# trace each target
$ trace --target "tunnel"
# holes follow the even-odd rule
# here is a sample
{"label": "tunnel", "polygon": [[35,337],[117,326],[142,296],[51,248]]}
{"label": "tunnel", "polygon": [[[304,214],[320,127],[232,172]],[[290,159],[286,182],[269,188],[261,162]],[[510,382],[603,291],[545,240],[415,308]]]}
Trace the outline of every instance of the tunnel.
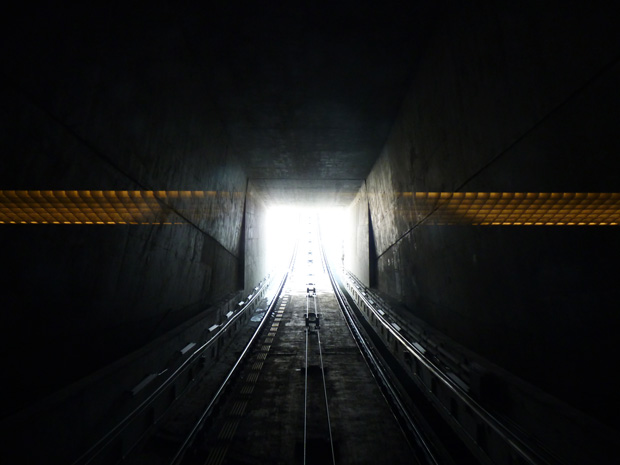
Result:
{"label": "tunnel", "polygon": [[273,277],[274,221],[283,228],[297,220],[297,211],[334,212],[329,224],[342,233],[342,245],[333,259],[358,288],[382,299],[464,360],[472,372],[467,388],[475,398],[561,463],[613,463],[611,450],[618,445],[618,367],[620,223],[620,37],[615,10],[605,1],[460,2],[455,0],[394,2],[339,1],[327,2],[97,2],[21,5],[5,15],[2,31],[2,154],[0,158],[0,238],[2,242],[1,323],[3,390],[0,415],[3,441],[0,457],[19,457],[4,463],[72,463],[118,423],[131,404],[131,390],[162,370],[184,344],[195,342]]}

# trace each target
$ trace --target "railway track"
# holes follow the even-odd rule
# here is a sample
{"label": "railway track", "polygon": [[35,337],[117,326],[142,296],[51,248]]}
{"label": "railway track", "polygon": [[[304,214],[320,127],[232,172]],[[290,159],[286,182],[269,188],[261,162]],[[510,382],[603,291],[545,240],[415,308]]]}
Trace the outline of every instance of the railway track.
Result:
{"label": "railway track", "polygon": [[[205,463],[210,464],[224,463],[229,447],[229,439],[234,436],[238,423],[237,417],[242,417],[246,410],[248,401],[270,348],[270,342],[276,334],[283,312],[282,308],[287,299],[280,298],[297,254],[294,250],[290,268],[285,272],[272,300],[252,336],[241,352],[225,379],[193,425],[189,432],[170,460],[163,462],[172,465]],[[215,444],[209,439],[210,425],[222,410],[231,418],[226,421],[219,431]],[[236,399],[232,404],[228,400],[232,397]]]}
{"label": "railway track", "polygon": [[[182,435],[166,445],[149,451],[147,447],[124,456],[120,463],[127,465],[149,463],[153,465],[286,464],[321,464],[388,463],[465,465],[502,463],[555,465],[558,461],[535,443],[520,436],[484,409],[468,394],[467,373],[458,371],[464,364],[449,365],[453,358],[438,349],[434,357],[423,347],[418,333],[394,315],[351,276],[335,277],[322,248],[318,226],[310,221],[310,229],[299,240],[289,266],[249,342],[240,348],[231,369],[211,396],[192,400],[201,410]],[[78,463],[112,463],[92,460],[95,455],[89,452],[88,459]]]}
{"label": "railway track", "polygon": [[339,464],[358,463],[430,463],[417,446],[413,446],[385,400],[376,382],[376,374],[371,373],[356,341],[351,336],[351,330],[334,290],[322,252],[315,224],[299,242],[296,254],[280,295],[275,298],[255,334],[214,398],[209,402],[185,439],[167,463],[177,465],[259,463]]}
{"label": "railway track", "polygon": [[[330,462],[334,465],[336,464],[334,445],[330,415],[326,373],[323,358],[323,352],[320,333],[321,329],[321,316],[319,312],[318,297],[314,283],[308,282],[306,290],[305,335],[304,391],[304,427],[303,450],[303,461],[304,465],[308,462],[309,436],[308,431],[309,417],[310,395],[314,394],[319,398],[322,391],[324,399],[324,415],[318,413],[318,409],[310,412],[310,414],[321,417],[315,423],[314,428],[320,430],[321,426],[316,427],[317,423],[327,427],[329,442]],[[309,243],[307,261],[311,266],[314,261],[313,242],[310,238]],[[318,373],[320,380],[313,381],[309,375],[312,368],[318,366]],[[318,360],[315,358],[318,352]],[[326,459],[323,463],[329,463]]]}

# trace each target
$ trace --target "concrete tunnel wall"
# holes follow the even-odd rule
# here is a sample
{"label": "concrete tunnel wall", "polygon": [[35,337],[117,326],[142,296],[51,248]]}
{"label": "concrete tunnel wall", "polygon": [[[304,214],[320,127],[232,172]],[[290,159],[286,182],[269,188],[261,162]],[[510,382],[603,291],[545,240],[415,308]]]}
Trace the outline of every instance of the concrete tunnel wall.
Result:
{"label": "concrete tunnel wall", "polygon": [[375,285],[376,283],[371,280],[371,258],[370,247],[373,242],[369,237],[370,230],[368,200],[365,183],[360,189],[355,199],[348,208],[346,239],[344,242],[344,262],[345,268],[351,272],[362,282],[367,286]]}
{"label": "concrete tunnel wall", "polygon": [[[446,12],[421,60],[388,141],[350,210],[356,237],[367,237],[370,220],[376,253],[370,260],[359,247],[349,251],[347,266],[365,282],[371,269],[377,268],[376,288],[404,304],[414,315],[466,347],[608,425],[618,425],[617,383],[607,376],[620,352],[617,342],[620,317],[617,311],[620,249],[616,227],[522,226],[433,226],[422,223],[423,216],[409,192],[618,192],[619,145],[616,126],[620,118],[620,42],[614,14],[596,3],[528,2],[524,3],[446,2]],[[506,412],[518,406],[504,405]]]}
{"label": "concrete tunnel wall", "polygon": [[[413,314],[471,349],[607,423],[616,421],[619,406],[611,403],[618,386],[605,377],[619,353],[614,339],[620,322],[616,312],[619,247],[615,228],[549,228],[444,226],[417,226],[416,205],[403,191],[618,191],[618,143],[615,136],[619,108],[617,56],[620,50],[613,15],[595,3],[566,6],[565,2],[495,4],[448,1],[438,29],[422,56],[392,133],[349,214],[357,228],[348,243],[347,266],[366,282],[405,304]],[[15,25],[8,33],[23,46],[19,55],[6,50],[5,73],[11,83],[2,87],[2,135],[5,151],[0,163],[2,189],[160,189],[207,190],[217,192],[188,226],[45,226],[0,228],[5,271],[1,286],[4,303],[0,324],[5,378],[12,380],[3,413],[79,378],[155,338],[227,294],[246,286],[245,295],[267,273],[262,256],[265,207],[229,148],[230,142],[204,82],[205,72],[175,30],[144,36],[124,37],[93,29],[89,37],[98,46],[74,41],[75,32],[100,12],[85,8],[67,12],[64,25],[48,25],[43,11],[37,24]],[[54,32],[66,46],[46,50],[47,38]],[[158,18],[124,18],[129,24]]]}
{"label": "concrete tunnel wall", "polygon": [[[201,64],[190,55],[178,33],[126,37],[97,30],[96,11],[88,8],[67,11],[60,24],[46,22],[44,10],[36,23],[10,31],[21,52],[11,55],[11,46],[6,51],[5,71],[10,80],[2,89],[2,136],[4,152],[0,160],[1,189],[176,190],[212,191],[198,210],[186,218],[188,225],[2,225],[0,232],[3,248],[2,311],[0,315],[0,336],[4,374],[9,394],[3,397],[2,414],[9,413],[94,371],[136,349],[209,307],[220,298],[245,288],[252,289],[264,276],[259,240],[263,206],[251,195],[246,198],[247,177],[235,156],[230,153],[228,137],[205,85]],[[131,34],[130,22],[146,18],[123,17],[129,23],[118,29]],[[180,220],[171,201],[169,219]],[[46,38],[53,36],[54,49],[46,49]],[[125,40],[134,46],[122,47]]]}

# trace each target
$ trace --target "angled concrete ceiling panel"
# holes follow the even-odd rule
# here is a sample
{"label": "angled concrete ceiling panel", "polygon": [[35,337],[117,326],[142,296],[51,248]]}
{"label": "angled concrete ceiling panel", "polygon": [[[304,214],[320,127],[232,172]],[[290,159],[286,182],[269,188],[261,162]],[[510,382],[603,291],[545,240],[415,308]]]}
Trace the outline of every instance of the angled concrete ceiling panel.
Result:
{"label": "angled concrete ceiling panel", "polygon": [[241,158],[250,179],[260,179],[259,185],[267,189],[265,198],[275,200],[294,197],[332,200],[341,205],[353,197],[379,155],[408,86],[424,37],[419,4],[395,5],[359,2],[296,2],[289,4],[271,4],[238,9],[230,5],[222,5],[216,10],[195,4],[179,11],[178,18],[192,52],[203,63],[209,77],[209,85],[231,140],[231,149]]}
{"label": "angled concrete ceiling panel", "polygon": [[[269,186],[269,198],[286,197],[293,183],[296,193],[307,189],[301,198],[332,198],[340,204],[352,196],[369,173],[384,144],[403,99],[433,21],[427,2],[310,1],[306,2],[152,2],[146,5],[96,1],[70,9],[55,6],[31,11],[27,5],[22,13],[5,32],[14,45],[7,50],[7,74],[44,106],[54,109],[57,118],[82,130],[86,120],[95,128],[109,125],[115,132],[109,137],[94,137],[104,153],[118,151],[113,135],[122,141],[154,132],[148,125],[158,128],[163,140],[153,140],[152,146],[165,151],[167,167],[187,166],[186,147],[166,146],[168,132],[180,135],[192,128],[191,141],[202,140],[197,134],[214,134],[214,127],[225,144],[225,154],[241,165],[249,179],[261,179],[261,185]],[[128,118],[111,117],[99,107],[117,110]],[[286,186],[286,193],[276,194],[277,186]],[[88,106],[97,96],[98,108]],[[136,156],[149,157],[143,148]],[[209,157],[224,156],[218,155],[202,150]],[[176,189],[194,188],[175,184]],[[94,124],[99,117],[105,124]]]}

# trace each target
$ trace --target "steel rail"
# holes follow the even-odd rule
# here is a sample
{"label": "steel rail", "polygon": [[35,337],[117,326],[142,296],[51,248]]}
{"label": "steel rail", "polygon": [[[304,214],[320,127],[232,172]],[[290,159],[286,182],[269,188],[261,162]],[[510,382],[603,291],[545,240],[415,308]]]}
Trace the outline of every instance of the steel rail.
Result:
{"label": "steel rail", "polygon": [[[320,366],[322,374],[323,387],[328,428],[329,432],[330,443],[332,459],[332,464],[336,465],[332,432],[330,416],[326,383],[326,379],[325,374],[323,361],[321,344],[320,335],[320,330],[317,330],[317,336],[319,348]],[[315,308],[316,306],[316,300],[315,302]]]}
{"label": "steel rail", "polygon": [[401,418],[405,423],[415,442],[429,464],[435,465],[439,465],[440,462],[431,449],[426,440],[406,408],[397,391],[392,384],[382,363],[374,353],[370,345],[360,331],[358,327],[348,303],[337,283],[327,259],[324,249],[321,246],[321,256],[338,302],[345,318],[345,321],[357,345],[373,375],[382,389],[382,391],[397,416]]}
{"label": "steel rail", "polygon": [[[320,319],[318,311],[316,288],[314,288],[313,295],[310,295],[310,288],[306,296],[306,311],[305,318],[306,322],[305,333],[305,340],[306,344],[305,355],[305,382],[304,405],[304,465],[306,464],[307,458],[307,428],[308,368],[309,337],[310,329],[310,306],[309,302],[312,297],[314,309],[313,310],[315,329],[317,335],[317,339],[319,355],[319,363],[321,374],[327,424],[328,428],[332,465],[336,465],[333,437],[328,399],[325,369],[322,353],[322,345],[320,337]],[[325,267],[322,259],[322,271],[325,272]]]}
{"label": "steel rail", "polygon": [[86,465],[96,458],[110,443],[120,435],[125,428],[129,426],[134,419],[151,405],[170,386],[177,380],[179,376],[189,368],[202,354],[208,348],[235,322],[258,297],[261,291],[268,285],[267,279],[262,287],[246,303],[242,309],[225,323],[209,340],[205,342],[196,349],[143,401],[120,421],[108,432],[72,463],[73,465],[82,464]]}
{"label": "steel rail", "polygon": [[360,297],[389,333],[402,344],[405,349],[418,360],[456,396],[503,439],[517,453],[529,464],[534,465],[544,464],[545,465],[554,465],[560,463],[551,458],[547,459],[522,440],[499,420],[470,396],[459,386],[455,383],[438,367],[418,350],[414,345],[395,329],[385,317],[378,312],[370,302],[362,293],[357,293]]}
{"label": "steel rail", "polygon": [[285,272],[272,301],[265,313],[259,325],[234,365],[208,405],[203,411],[190,432],[169,463],[171,465],[177,465],[181,463],[185,454],[204,425],[204,422],[212,412],[214,408],[221,399],[224,392],[231,382],[231,381],[252,347],[253,347],[265,324],[279,300],[281,294],[292,268],[296,256],[297,248],[296,244],[288,269]]}
{"label": "steel rail", "polygon": [[[328,430],[330,442],[330,447],[332,460],[332,464],[335,465],[335,453],[334,449],[333,438],[329,408],[325,372],[322,354],[322,346],[320,338],[320,329],[316,329],[319,353],[320,367],[322,376],[323,392],[324,396],[326,413]],[[307,450],[307,415],[308,379],[308,366],[309,336],[310,329],[306,325],[305,332],[306,347],[305,352],[305,380],[304,403],[304,464],[306,464]],[[310,296],[306,295],[306,317],[309,313],[309,304]],[[313,297],[314,305],[314,314],[318,315],[317,309],[316,296]]]}
{"label": "steel rail", "polygon": [[303,461],[304,465],[306,465],[307,451],[307,415],[308,393],[308,362],[309,340],[309,328],[310,327],[306,326],[305,331],[305,373],[304,396],[304,438],[303,442],[304,446],[303,457]]}

